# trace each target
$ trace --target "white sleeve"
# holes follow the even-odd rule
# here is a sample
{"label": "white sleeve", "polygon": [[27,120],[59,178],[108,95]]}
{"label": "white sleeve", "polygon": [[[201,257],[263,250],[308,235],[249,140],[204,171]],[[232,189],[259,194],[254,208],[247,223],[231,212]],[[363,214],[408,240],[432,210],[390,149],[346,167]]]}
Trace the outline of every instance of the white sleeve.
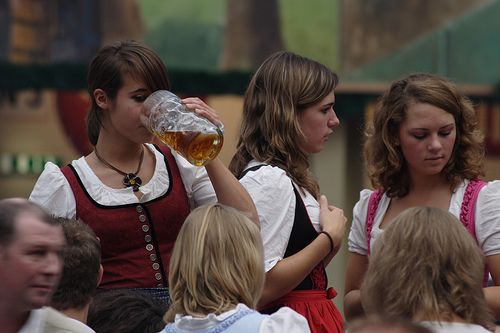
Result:
{"label": "white sleeve", "polygon": [[360,199],[355,205],[353,209],[353,219],[348,239],[348,251],[356,253],[363,255],[367,255],[367,244],[366,223],[368,207],[369,198],[372,192],[372,190],[365,189],[360,192]]}
{"label": "white sleeve", "polygon": [[62,173],[58,166],[48,161],[45,166],[43,171],[37,181],[30,195],[29,200],[42,206],[52,215],[59,217],[70,218],[74,218],[76,215],[76,204],[73,192],[66,178]]}
{"label": "white sleeve", "polygon": [[190,202],[193,208],[203,205],[217,202],[217,196],[205,168],[195,166],[190,163],[175,151],[171,150],[172,154],[176,161]]}
{"label": "white sleeve", "polygon": [[481,190],[478,196],[475,209],[475,223],[476,235],[479,245],[482,249],[485,256],[500,254],[500,180],[490,182],[484,187]]}
{"label": "white sleeve", "polygon": [[269,166],[264,166],[257,170],[249,172],[239,181],[248,192],[255,204],[260,220],[261,234],[264,246],[265,266],[266,273],[273,268],[277,262],[283,259],[288,243],[293,225],[295,214],[295,196],[291,180],[281,168]]}
{"label": "white sleeve", "polygon": [[259,333],[276,333],[280,332],[293,333],[306,333],[311,332],[306,319],[301,315],[294,311],[290,308],[286,307],[282,307],[276,312],[272,314],[263,320],[259,329]]}

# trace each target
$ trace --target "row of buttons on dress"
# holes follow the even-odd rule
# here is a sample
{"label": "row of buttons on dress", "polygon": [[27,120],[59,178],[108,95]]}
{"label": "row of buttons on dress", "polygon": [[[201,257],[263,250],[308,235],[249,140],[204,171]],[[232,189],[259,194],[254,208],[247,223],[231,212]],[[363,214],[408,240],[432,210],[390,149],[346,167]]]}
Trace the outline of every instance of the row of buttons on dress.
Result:
{"label": "row of buttons on dress", "polygon": [[[150,228],[148,224],[146,224],[147,220],[146,215],[142,214],[144,210],[142,206],[138,205],[135,210],[139,213],[139,221],[144,224],[141,225],[142,230],[145,234],[144,238],[146,243],[146,251],[151,252],[155,249],[152,243],[151,245],[152,240],[152,236],[149,232]],[[156,271],[158,271],[160,267],[159,263],[157,261],[158,259],[155,253],[149,253],[149,257],[152,262],[152,268]],[[156,272],[154,276],[157,281],[162,280],[162,275],[160,272]],[[163,287],[162,282],[157,285],[159,287]]]}

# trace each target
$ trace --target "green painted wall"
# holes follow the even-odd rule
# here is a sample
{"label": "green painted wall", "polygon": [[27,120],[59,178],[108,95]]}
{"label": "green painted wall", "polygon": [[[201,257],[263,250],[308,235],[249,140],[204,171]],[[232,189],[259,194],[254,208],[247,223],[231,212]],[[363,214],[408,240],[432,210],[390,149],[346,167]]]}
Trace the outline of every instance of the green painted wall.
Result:
{"label": "green painted wall", "polygon": [[398,52],[374,62],[359,70],[347,74],[347,79],[353,81],[363,80],[374,81],[391,81],[412,72],[429,72],[444,75],[458,82],[465,83],[488,84],[500,84],[500,1],[497,0],[474,11],[465,16],[458,19],[403,48]]}
{"label": "green painted wall", "polygon": [[[146,30],[145,42],[159,53],[169,68],[207,70],[217,70],[219,58],[223,45],[223,37],[225,25],[226,0],[161,0],[139,0],[143,21]],[[338,68],[339,56],[340,23],[339,18],[339,0],[279,0],[283,39],[287,49],[315,59],[334,69]]]}
{"label": "green painted wall", "polygon": [[339,0],[280,0],[282,23],[282,32],[286,47],[291,51],[316,59],[334,70],[338,70],[340,63],[340,15]]}

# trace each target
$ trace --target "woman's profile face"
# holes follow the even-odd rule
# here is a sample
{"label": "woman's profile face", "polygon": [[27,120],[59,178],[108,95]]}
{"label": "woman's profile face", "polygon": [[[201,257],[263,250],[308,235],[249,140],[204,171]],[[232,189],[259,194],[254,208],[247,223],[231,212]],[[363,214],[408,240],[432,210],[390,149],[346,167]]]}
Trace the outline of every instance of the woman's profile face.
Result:
{"label": "woman's profile face", "polygon": [[317,153],[323,150],[333,129],[339,125],[340,123],[333,108],[335,100],[334,92],[333,91],[329,94],[318,103],[307,108],[298,114],[298,120],[302,131],[305,137],[305,142],[302,143],[301,147],[304,152],[308,154]]}
{"label": "woman's profile face", "polygon": [[455,120],[452,114],[442,109],[430,104],[424,103],[413,103],[407,108],[405,120],[401,124],[399,130],[399,143],[409,171],[411,175],[435,175],[440,173],[451,158],[456,139],[456,127]]}

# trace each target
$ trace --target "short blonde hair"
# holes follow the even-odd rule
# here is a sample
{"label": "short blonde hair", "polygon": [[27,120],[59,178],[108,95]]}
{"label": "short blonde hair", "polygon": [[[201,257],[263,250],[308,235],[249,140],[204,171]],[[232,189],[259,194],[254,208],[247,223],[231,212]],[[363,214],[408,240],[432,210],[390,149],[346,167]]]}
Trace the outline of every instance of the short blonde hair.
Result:
{"label": "short blonde hair", "polygon": [[234,308],[238,303],[243,303],[251,308],[255,308],[262,291],[264,280],[264,269],[263,248],[259,228],[250,219],[235,209],[219,204],[214,204],[199,207],[192,211],[184,223],[177,238],[170,261],[169,282],[171,305],[164,318],[165,322],[172,322],[176,314],[198,316],[204,316],[210,313],[219,314]]}
{"label": "short blonde hair", "polygon": [[389,225],[375,245],[361,290],[362,303],[367,313],[384,316],[407,318],[417,320],[449,320],[455,315],[470,323],[477,324],[488,328],[493,322],[483,294],[482,281],[484,270],[484,258],[475,241],[455,216],[448,212],[437,208],[427,207],[414,207],[403,212]]}

